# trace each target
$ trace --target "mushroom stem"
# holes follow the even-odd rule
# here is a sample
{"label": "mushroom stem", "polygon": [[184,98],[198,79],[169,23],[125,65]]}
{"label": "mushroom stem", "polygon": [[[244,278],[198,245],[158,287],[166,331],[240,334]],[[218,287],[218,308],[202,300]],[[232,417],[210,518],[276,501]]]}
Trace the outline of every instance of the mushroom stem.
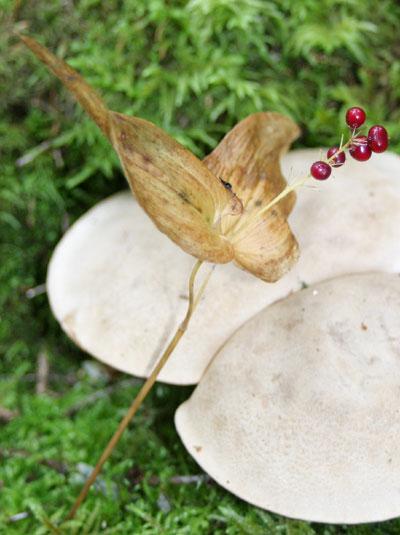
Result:
{"label": "mushroom stem", "polygon": [[169,344],[155,366],[151,374],[144,383],[141,388],[124,417],[121,421],[117,429],[104,450],[95,467],[86,481],[67,517],[68,520],[74,517],[78,509],[84,500],[106,461],[119,441],[123,433],[143,402],[155,383],[159,373],[166,363],[185,332],[193,313],[208,282],[211,272],[205,280],[195,298],[194,295],[194,285],[196,276],[203,262],[197,259],[190,275],[189,282],[189,301],[186,315]]}

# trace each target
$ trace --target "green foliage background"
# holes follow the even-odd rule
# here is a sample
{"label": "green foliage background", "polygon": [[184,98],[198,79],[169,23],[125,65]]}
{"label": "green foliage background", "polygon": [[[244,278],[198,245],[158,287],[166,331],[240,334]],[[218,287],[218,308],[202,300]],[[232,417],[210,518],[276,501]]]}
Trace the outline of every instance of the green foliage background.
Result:
{"label": "green foliage background", "polygon": [[[97,130],[56,81],[12,35],[13,30],[26,30],[76,67],[103,94],[111,108],[144,117],[160,125],[200,156],[208,152],[229,128],[246,115],[259,110],[275,110],[289,115],[303,127],[299,146],[325,145],[337,142],[343,127],[343,111],[350,105],[364,105],[371,121],[388,125],[394,151],[400,149],[400,41],[398,35],[400,7],[398,0],[128,0],[124,1],[72,0],[61,2],[0,0],[1,25],[0,38],[0,152],[1,164],[0,187],[0,406],[19,411],[19,416],[0,428],[0,533],[47,533],[46,516],[55,522],[63,518],[81,484],[86,463],[92,466],[138,387],[121,375],[89,374],[85,355],[66,339],[50,313],[45,294],[28,300],[25,291],[44,282],[47,262],[65,227],[99,200],[126,186],[115,156]],[[75,520],[61,529],[68,533],[259,534],[400,533],[399,520],[372,526],[326,526],[288,520],[244,504],[215,485],[173,485],[169,479],[174,475],[200,473],[181,445],[172,425],[173,410],[190,394],[190,389],[159,386],[154,390],[133,429],[128,432],[103,473],[100,487],[93,492]],[[35,395],[34,375],[39,352],[47,353],[51,368],[50,394]],[[13,522],[10,516],[27,511],[27,518]],[[166,497],[171,508],[168,513],[160,503],[160,496]],[[86,403],[73,417],[70,409]],[[100,399],[90,403],[93,393]]]}

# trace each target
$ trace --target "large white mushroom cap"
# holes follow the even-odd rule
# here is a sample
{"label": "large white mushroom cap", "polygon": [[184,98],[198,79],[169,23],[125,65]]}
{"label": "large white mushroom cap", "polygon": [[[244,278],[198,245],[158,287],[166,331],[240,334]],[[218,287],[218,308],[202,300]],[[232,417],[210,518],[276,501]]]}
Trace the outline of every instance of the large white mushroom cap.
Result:
{"label": "large white mushroom cap", "polygon": [[[52,310],[67,334],[84,350],[113,367],[138,376],[147,376],[158,357],[185,314],[187,303],[187,281],[194,259],[186,254],[158,231],[127,191],[114,196],[100,203],[77,221],[58,244],[49,266],[47,285]],[[343,168],[335,170],[333,178],[318,186],[318,191],[307,187],[298,192],[298,202],[290,219],[291,226],[300,244],[301,259],[292,271],[277,283],[267,284],[230,264],[217,267],[211,278],[204,298],[197,309],[187,332],[160,375],[159,380],[174,384],[192,384],[198,382],[212,356],[236,329],[265,306],[308,284],[344,273],[373,270],[400,271],[400,158],[392,154],[381,154],[365,164],[349,160]],[[319,150],[292,151],[282,160],[286,176],[301,177],[308,170],[310,163],[319,158]]]}
{"label": "large white mushroom cap", "polygon": [[252,504],[291,517],[330,523],[356,523],[378,521],[398,516],[400,509],[400,276],[392,274],[375,273],[344,276],[310,287],[266,308],[240,328],[216,356],[189,400],[179,407],[176,416],[176,426],[185,446],[203,469],[225,488]]}

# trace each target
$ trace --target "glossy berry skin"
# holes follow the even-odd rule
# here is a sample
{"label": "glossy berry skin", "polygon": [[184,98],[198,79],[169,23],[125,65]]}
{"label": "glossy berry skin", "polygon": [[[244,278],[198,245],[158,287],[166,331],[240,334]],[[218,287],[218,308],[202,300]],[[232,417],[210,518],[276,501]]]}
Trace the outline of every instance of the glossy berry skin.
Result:
{"label": "glossy berry skin", "polygon": [[370,156],[371,158],[372,151],[369,145],[368,146],[368,141],[367,136],[356,136],[349,150],[350,153],[353,158],[360,162],[369,160]]}
{"label": "glossy berry skin", "polygon": [[[331,166],[336,168],[341,166],[345,163],[346,157],[344,150],[331,160],[330,164]],[[339,151],[339,147],[335,146],[330,148],[327,152],[327,157],[329,160],[333,156]]]}
{"label": "glossy berry skin", "polygon": [[366,115],[364,110],[361,108],[357,107],[353,107],[349,109],[348,108],[346,115],[346,122],[349,127],[353,129],[356,129],[363,125],[366,119]]}
{"label": "glossy berry skin", "polygon": [[372,151],[376,153],[382,153],[388,148],[389,142],[387,130],[381,125],[375,125],[370,128],[368,135],[368,144]]}
{"label": "glossy berry skin", "polygon": [[326,180],[331,174],[331,169],[330,165],[325,162],[322,161],[318,161],[313,163],[310,169],[310,172],[313,177],[314,178],[318,180]]}

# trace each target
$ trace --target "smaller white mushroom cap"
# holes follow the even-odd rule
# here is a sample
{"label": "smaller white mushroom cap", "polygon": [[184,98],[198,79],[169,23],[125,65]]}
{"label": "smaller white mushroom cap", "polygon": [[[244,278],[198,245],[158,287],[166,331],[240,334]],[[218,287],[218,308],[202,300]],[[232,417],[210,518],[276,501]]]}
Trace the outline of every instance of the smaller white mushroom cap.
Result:
{"label": "smaller white mushroom cap", "polygon": [[291,517],[328,523],[356,523],[378,521],[398,516],[400,509],[400,276],[392,274],[374,273],[344,276],[310,287],[266,308],[240,328],[215,357],[189,400],[180,406],[176,414],[177,429],[187,449],[205,471],[225,488],[252,504]]}
{"label": "smaller white mushroom cap", "polygon": [[[47,286],[51,307],[66,333],[84,350],[115,368],[139,376],[147,376],[185,314],[187,303],[187,282],[194,260],[158,231],[130,194],[126,192],[110,197],[90,210],[75,223],[58,244],[49,266]],[[195,313],[188,330],[160,375],[160,380],[174,384],[192,384],[198,382],[212,356],[236,329],[265,306],[308,284],[345,273],[371,270],[400,271],[399,229],[400,225],[400,157],[386,153],[373,157],[368,163],[360,163],[350,159],[342,168],[334,171],[334,176],[324,184],[309,183],[319,191],[306,187],[298,192],[298,202],[289,221],[300,245],[301,255],[299,262],[289,274],[275,284],[267,284],[230,264],[217,267],[211,278],[204,297]],[[319,150],[292,151],[283,160],[285,175],[294,178],[305,175],[311,162],[320,158]]]}
{"label": "smaller white mushroom cap", "polygon": [[[298,192],[298,202],[289,221],[300,245],[301,255],[299,262],[292,272],[308,283],[314,283],[337,275],[359,271],[380,270],[392,272],[400,271],[400,156],[388,152],[381,154],[376,154],[367,162],[357,162],[348,155],[346,162],[341,168],[333,169],[331,178],[323,183],[314,180]],[[322,153],[315,149],[304,149],[290,152],[282,160],[283,170],[286,177],[301,177],[313,161],[320,159]]]}

